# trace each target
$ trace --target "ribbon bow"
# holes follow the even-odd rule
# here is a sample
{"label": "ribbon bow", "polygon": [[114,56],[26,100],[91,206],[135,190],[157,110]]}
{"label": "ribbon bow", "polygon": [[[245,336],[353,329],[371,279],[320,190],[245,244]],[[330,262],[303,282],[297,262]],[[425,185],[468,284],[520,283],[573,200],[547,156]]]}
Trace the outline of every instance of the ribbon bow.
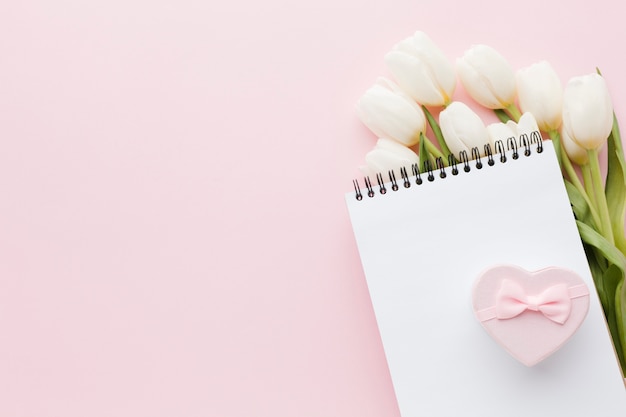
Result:
{"label": "ribbon bow", "polygon": [[541,312],[544,316],[553,321],[563,325],[570,315],[571,307],[571,300],[567,284],[558,284],[548,287],[540,293],[535,295],[528,295],[523,287],[514,281],[508,280],[503,280],[501,287],[496,297],[495,309],[497,319],[509,319],[517,316],[527,310]]}

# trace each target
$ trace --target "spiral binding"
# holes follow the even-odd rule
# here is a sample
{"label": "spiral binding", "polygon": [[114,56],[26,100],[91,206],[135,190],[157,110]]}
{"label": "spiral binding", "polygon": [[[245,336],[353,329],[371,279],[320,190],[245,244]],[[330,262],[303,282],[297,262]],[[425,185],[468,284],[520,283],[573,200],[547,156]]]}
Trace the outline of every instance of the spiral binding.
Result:
{"label": "spiral binding", "polygon": [[[394,170],[387,171],[388,181],[385,181],[382,173],[376,173],[376,184],[373,184],[368,175],[364,177],[365,188],[364,193],[370,198],[376,196],[376,189],[381,196],[388,192],[388,186],[393,191],[400,190],[400,183],[403,188],[410,188],[413,184],[420,186],[424,181],[433,182],[436,178],[443,179],[448,177],[447,169],[454,177],[462,171],[469,172],[473,169],[484,169],[483,159],[486,159],[487,166],[493,166],[497,163],[508,163],[507,152],[510,152],[510,157],[514,160],[520,159],[520,154],[526,157],[532,155],[532,145],[536,145],[536,153],[541,153],[543,149],[543,139],[538,131],[534,131],[530,135],[524,134],[520,135],[519,142],[513,137],[508,138],[506,142],[499,140],[494,143],[493,150],[490,144],[484,145],[484,151],[481,155],[479,148],[475,147],[471,149],[469,154],[465,151],[460,152],[458,160],[453,154],[448,155],[448,166],[446,167],[441,156],[435,160],[435,166],[428,160],[424,161],[421,171],[418,163],[411,164],[411,176],[406,167],[400,167],[400,181],[397,180]],[[360,201],[365,197],[356,178],[353,182],[356,199]]]}

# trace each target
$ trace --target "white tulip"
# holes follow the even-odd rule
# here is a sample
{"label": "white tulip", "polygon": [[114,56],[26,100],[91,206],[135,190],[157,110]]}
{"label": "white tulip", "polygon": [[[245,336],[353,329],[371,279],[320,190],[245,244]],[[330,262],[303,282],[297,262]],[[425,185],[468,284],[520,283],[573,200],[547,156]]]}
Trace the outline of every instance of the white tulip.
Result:
{"label": "white tulip", "polygon": [[572,140],[567,133],[566,129],[561,129],[561,144],[570,160],[580,166],[586,165],[589,161],[588,154],[586,150]]}
{"label": "white tulip", "polygon": [[479,150],[480,154],[484,156],[484,144],[490,144],[494,148],[486,128],[479,116],[471,110],[468,106],[461,102],[453,102],[445,109],[440,114],[439,119],[440,125],[444,139],[450,150],[457,158],[462,151],[467,152],[469,158],[472,154],[471,149],[475,147]]}
{"label": "white tulip", "polygon": [[520,107],[523,112],[530,112],[534,115],[541,130],[546,132],[558,130],[561,124],[562,119],[563,91],[560,79],[555,71],[547,61],[542,61],[528,67],[518,70],[516,75],[518,99]]}
{"label": "white tulip", "polygon": [[571,139],[586,150],[598,149],[605,143],[611,131],[613,122],[613,107],[607,86],[603,77],[595,73],[572,78],[565,87],[563,102],[563,126]]}
{"label": "white tulip", "polygon": [[413,99],[401,91],[397,85],[391,81],[382,77],[361,97],[356,106],[357,115],[366,126],[379,137],[392,139],[408,146],[418,143],[420,134],[426,129],[426,120],[422,109]]}
{"label": "white tulip", "polygon": [[473,99],[483,106],[492,109],[505,109],[514,103],[516,92],[515,77],[512,68],[506,59],[491,47],[484,45],[475,45],[466,52],[463,57],[457,60],[457,71],[464,88]]}
{"label": "white tulip", "polygon": [[508,139],[512,137],[516,137],[516,126],[514,130],[509,124],[499,122],[491,124],[486,127],[491,141],[494,145],[496,141],[502,141],[505,145]]}
{"label": "white tulip", "polygon": [[517,123],[511,120],[506,123],[513,132],[517,140],[518,145],[523,145],[519,143],[519,141],[522,135],[526,135],[529,141],[533,132],[539,133],[539,128],[536,120],[533,114],[529,112],[524,112]]}
{"label": "white tulip", "polygon": [[410,149],[399,143],[389,139],[383,138],[379,138],[374,149],[367,153],[365,158],[367,166],[360,168],[365,175],[374,176],[378,173],[385,175],[390,170],[395,170],[397,176],[400,168],[404,167],[410,171],[411,165],[419,163],[419,158],[417,154]]}
{"label": "white tulip", "polygon": [[395,45],[393,49],[384,57],[388,67],[400,86],[414,99],[419,103],[429,106],[443,106],[450,102],[456,86],[456,77],[453,66],[444,54],[431,40],[427,35],[421,32],[417,32],[411,37],[407,38]]}

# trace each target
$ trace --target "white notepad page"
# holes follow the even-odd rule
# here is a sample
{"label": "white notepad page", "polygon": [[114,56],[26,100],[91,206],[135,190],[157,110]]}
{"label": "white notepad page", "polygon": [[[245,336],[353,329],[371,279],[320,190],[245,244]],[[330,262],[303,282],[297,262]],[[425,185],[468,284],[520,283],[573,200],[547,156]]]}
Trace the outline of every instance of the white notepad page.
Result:
{"label": "white notepad page", "polygon": [[[483,169],[476,169],[472,161],[469,174],[462,170],[454,177],[447,168],[447,178],[428,182],[423,174],[424,183],[405,189],[399,180],[399,191],[392,191],[388,184],[386,194],[369,197],[364,191],[362,201],[357,201],[353,191],[345,197],[395,391],[402,417],[445,417],[464,416],[497,417],[559,416],[578,417],[626,415],[626,391],[592,279],[551,142],[545,141],[543,153],[536,153],[534,145],[530,157],[520,152],[519,159],[500,163],[496,154],[494,166],[488,166],[483,157]],[[559,351],[533,367],[527,367],[515,360],[485,332],[473,314],[471,302],[472,285],[480,272],[497,264],[514,264],[531,272],[555,265],[575,271],[584,279],[591,291],[589,314],[579,330]]]}

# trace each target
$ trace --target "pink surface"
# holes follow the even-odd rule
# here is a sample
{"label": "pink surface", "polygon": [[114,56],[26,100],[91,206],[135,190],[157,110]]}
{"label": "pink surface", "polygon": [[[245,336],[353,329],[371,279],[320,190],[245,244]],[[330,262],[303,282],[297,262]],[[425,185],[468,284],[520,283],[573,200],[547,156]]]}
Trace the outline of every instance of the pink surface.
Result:
{"label": "pink surface", "polygon": [[447,2],[396,0],[376,3],[321,0],[309,3],[276,0],[229,3],[193,0],[25,1],[0,4],[0,415],[4,417],[217,416],[398,416],[394,396],[343,198],[375,138],[355,119],[353,104],[378,75],[387,74],[382,56],[399,40],[419,29],[428,33],[453,60],[472,43],[488,43],[505,54],[515,68],[548,58],[564,79],[601,68],[612,91],[618,116],[626,126],[626,65],[619,47],[626,34],[622,15],[609,0],[571,3],[566,8],[538,0],[504,6],[497,1]]}

